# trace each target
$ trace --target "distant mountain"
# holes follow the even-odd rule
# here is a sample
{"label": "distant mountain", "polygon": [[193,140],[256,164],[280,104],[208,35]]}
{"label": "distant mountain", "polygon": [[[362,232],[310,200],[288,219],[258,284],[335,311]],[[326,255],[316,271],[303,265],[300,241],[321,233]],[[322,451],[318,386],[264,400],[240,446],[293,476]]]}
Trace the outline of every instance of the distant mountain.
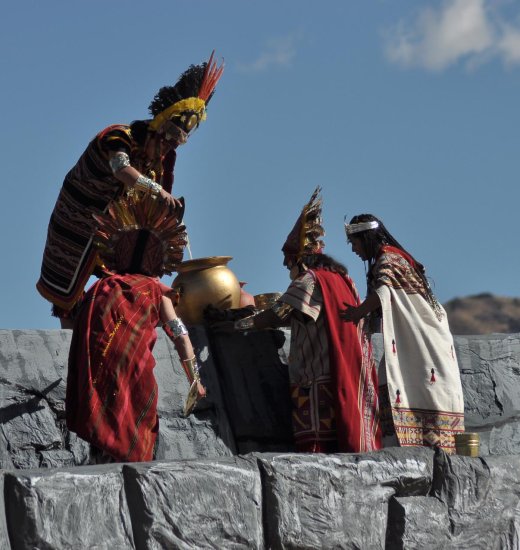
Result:
{"label": "distant mountain", "polygon": [[456,335],[484,334],[497,333],[520,333],[520,298],[499,297],[489,293],[483,293],[478,295],[453,299],[444,304],[449,320],[451,332]]}

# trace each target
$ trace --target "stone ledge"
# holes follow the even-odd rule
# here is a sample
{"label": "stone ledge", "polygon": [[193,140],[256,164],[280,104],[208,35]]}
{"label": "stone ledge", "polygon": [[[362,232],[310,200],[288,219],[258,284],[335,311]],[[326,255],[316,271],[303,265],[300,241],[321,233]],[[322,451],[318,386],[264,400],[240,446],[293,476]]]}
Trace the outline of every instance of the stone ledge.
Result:
{"label": "stone ledge", "polygon": [[[0,331],[0,465],[4,498],[0,507],[0,548],[283,548],[326,547],[351,548],[519,548],[520,532],[520,346],[520,334],[455,337],[465,401],[467,429],[481,433],[481,458],[452,457],[426,449],[388,449],[375,453],[355,455],[291,455],[290,413],[286,368],[288,331],[269,331],[220,336],[208,335],[203,327],[189,327],[209,395],[192,416],[183,419],[181,411],[188,387],[173,347],[161,331],[154,351],[159,388],[160,435],[156,463],[85,467],[89,445],[67,432],[64,423],[64,403],[69,331]],[[381,340],[374,337],[375,356],[381,353]]]}
{"label": "stone ledge", "polygon": [[443,548],[452,549],[485,548],[516,549],[520,538],[520,456],[477,458],[455,457],[421,448],[397,448],[364,454],[310,455],[260,453],[209,460],[194,460],[2,472],[7,516],[0,515],[0,539],[3,548],[21,549],[38,548],[137,548],[231,548],[235,549],[290,548]]}

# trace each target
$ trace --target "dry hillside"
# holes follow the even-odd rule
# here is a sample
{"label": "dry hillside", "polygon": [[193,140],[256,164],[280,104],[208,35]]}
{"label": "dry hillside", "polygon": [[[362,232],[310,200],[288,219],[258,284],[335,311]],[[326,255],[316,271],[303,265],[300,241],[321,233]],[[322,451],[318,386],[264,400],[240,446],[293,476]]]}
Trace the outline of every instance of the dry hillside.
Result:
{"label": "dry hillside", "polygon": [[520,298],[499,297],[488,293],[453,299],[444,304],[449,319],[451,332],[456,335],[500,333],[520,333]]}

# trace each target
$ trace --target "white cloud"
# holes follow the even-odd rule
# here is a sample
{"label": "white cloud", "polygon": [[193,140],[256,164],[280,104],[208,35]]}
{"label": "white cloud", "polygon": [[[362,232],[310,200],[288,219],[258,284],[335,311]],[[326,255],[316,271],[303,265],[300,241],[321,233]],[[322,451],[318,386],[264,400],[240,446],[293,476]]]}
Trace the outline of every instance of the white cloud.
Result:
{"label": "white cloud", "polygon": [[509,25],[505,25],[503,31],[501,38],[498,44],[498,49],[507,65],[520,64],[520,28],[515,28]]}
{"label": "white cloud", "polygon": [[401,22],[387,33],[385,52],[389,60],[404,67],[420,67],[433,71],[440,71],[452,65],[462,62],[469,68],[473,68],[493,57],[498,57],[507,65],[520,64],[520,27],[501,21],[497,2],[491,7],[491,0],[445,0],[438,9],[423,8],[411,22]]}
{"label": "white cloud", "polygon": [[297,43],[299,39],[299,34],[292,34],[285,37],[278,38],[269,40],[266,45],[264,51],[259,54],[255,60],[245,63],[238,63],[237,66],[240,71],[245,72],[259,72],[267,70],[273,67],[285,67],[290,66],[292,61],[296,55],[297,51]]}

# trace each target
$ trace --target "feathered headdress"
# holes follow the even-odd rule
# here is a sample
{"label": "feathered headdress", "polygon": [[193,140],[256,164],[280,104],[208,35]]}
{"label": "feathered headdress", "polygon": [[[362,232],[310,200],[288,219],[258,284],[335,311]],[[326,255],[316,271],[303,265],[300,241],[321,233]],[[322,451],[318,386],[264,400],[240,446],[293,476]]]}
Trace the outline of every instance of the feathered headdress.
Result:
{"label": "feathered headdress", "polygon": [[111,204],[107,212],[93,216],[98,223],[98,229],[94,239],[101,259],[107,268],[122,273],[140,273],[151,276],[161,276],[165,274],[171,274],[182,260],[184,249],[187,243],[186,229],[182,221],[185,205],[177,206],[159,196],[153,196],[147,191],[135,191]]}
{"label": "feathered headdress", "polygon": [[287,259],[292,259],[296,260],[304,255],[321,253],[325,245],[321,238],[326,234],[322,226],[322,217],[321,219],[322,208],[321,187],[317,186],[309,201],[303,208],[298,220],[289,234],[282,248],[282,251]]}
{"label": "feathered headdress", "polygon": [[155,131],[160,131],[169,120],[180,127],[183,131],[188,132],[206,118],[206,107],[224,70],[224,62],[218,68],[214,58],[214,50],[208,61],[198,65],[191,65],[180,77],[176,85],[163,87],[157,92],[148,109],[154,118],[150,124],[150,128]]}

